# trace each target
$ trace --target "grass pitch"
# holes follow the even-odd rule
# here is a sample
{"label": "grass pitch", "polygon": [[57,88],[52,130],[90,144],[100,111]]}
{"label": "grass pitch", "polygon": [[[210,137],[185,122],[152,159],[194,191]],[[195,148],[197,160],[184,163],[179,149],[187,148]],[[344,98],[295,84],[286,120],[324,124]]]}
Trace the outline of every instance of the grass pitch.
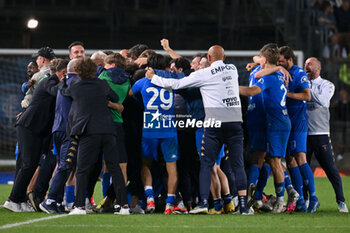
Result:
{"label": "grass pitch", "polygon": [[[281,214],[259,213],[252,216],[228,215],[174,215],[166,216],[161,214],[121,216],[110,214],[94,214],[83,216],[73,216],[51,215],[43,213],[13,213],[5,209],[0,209],[0,232],[12,233],[13,232],[44,232],[64,233],[73,232],[85,233],[108,232],[145,232],[149,233],[196,232],[207,233],[218,232],[222,233],[227,232],[270,232],[268,233],[276,232],[280,233],[289,232],[315,232],[319,233],[324,232],[330,233],[337,232],[350,232],[350,215],[339,213],[337,207],[335,200],[335,195],[331,185],[327,178],[315,178],[316,190],[321,205],[316,214],[297,213],[287,214]],[[7,198],[11,189],[11,185],[0,185],[0,203],[3,204]],[[350,200],[350,177],[343,177],[343,184],[344,192],[346,200]],[[94,196],[96,201],[101,200],[101,183],[98,183]],[[274,193],[272,179],[270,179],[265,193]]]}

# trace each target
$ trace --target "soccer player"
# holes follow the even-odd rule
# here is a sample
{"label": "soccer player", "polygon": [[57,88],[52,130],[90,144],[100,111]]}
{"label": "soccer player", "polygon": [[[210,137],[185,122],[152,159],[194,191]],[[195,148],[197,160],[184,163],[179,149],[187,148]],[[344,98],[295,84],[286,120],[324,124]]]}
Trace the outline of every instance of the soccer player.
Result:
{"label": "soccer player", "polygon": [[[267,141],[267,160],[273,170],[277,200],[273,208],[273,213],[281,213],[284,209],[284,175],[281,163],[281,158],[285,157],[286,148],[291,126],[286,106],[286,99],[287,91],[282,74],[277,72],[270,75],[260,78],[258,82],[251,87],[246,87],[240,86],[240,94],[248,96],[253,96],[263,92],[264,98],[264,107],[266,115],[267,127],[267,135],[266,133]],[[265,45],[260,51],[261,58],[260,63],[262,69],[266,68],[275,67],[279,59],[279,55],[278,48],[272,48],[267,45]]]}
{"label": "soccer player", "polygon": [[249,214],[246,204],[246,176],[243,161],[243,134],[241,124],[242,120],[241,109],[238,86],[238,76],[236,67],[232,64],[227,64],[223,63],[225,58],[224,49],[218,45],[214,45],[208,51],[208,59],[210,66],[204,69],[199,70],[184,78],[180,79],[165,79],[155,74],[151,68],[147,70],[146,77],[152,80],[153,84],[164,88],[179,89],[193,87],[199,87],[201,92],[205,109],[205,121],[214,120],[219,123],[205,128],[202,143],[201,159],[200,178],[200,187],[201,201],[196,208],[192,209],[189,213],[208,213],[208,204],[209,190],[211,182],[211,171],[216,159],[223,144],[227,145],[231,163],[237,182],[240,204],[240,214]]}
{"label": "soccer player", "polygon": [[[338,204],[338,208],[339,212],[349,213],[345,201],[343,191],[341,178],[334,161],[334,154],[329,134],[330,133],[329,124],[330,115],[329,110],[330,100],[334,93],[334,84],[320,77],[321,65],[320,61],[317,58],[311,57],[305,61],[305,71],[309,78],[311,97],[311,101],[308,103],[306,111],[309,117],[308,120],[308,127],[309,125],[307,140],[307,160],[310,164],[312,154],[315,154],[315,156],[321,166],[325,171],[332,185],[336,195],[336,200]],[[318,208],[319,204],[314,206],[314,208]]]}
{"label": "soccer player", "polygon": [[[293,184],[299,195],[299,199],[296,204],[296,211],[300,211],[302,212],[306,210],[305,202],[303,196],[303,183],[305,184],[310,194],[310,203],[307,212],[312,212],[316,211],[316,207],[319,203],[315,191],[314,178],[311,169],[306,160],[306,144],[308,128],[306,109],[307,106],[306,101],[310,101],[311,97],[307,75],[302,69],[294,64],[295,56],[292,49],[287,46],[280,47],[280,57],[279,64],[290,72],[292,79],[288,84],[287,103],[287,107],[292,126],[292,128],[288,143],[287,152],[287,162],[290,174],[292,178]],[[292,209],[287,210],[291,213]]]}
{"label": "soccer player", "polygon": [[[153,85],[150,80],[146,78],[142,78],[133,85],[130,94],[142,93],[145,110],[144,111],[144,124],[142,138],[142,149],[143,163],[141,173],[142,179],[144,186],[147,199],[147,206],[145,211],[151,213],[155,211],[155,199],[152,184],[152,176],[150,170],[152,159],[157,160],[157,154],[158,146],[160,146],[162,150],[166,164],[166,167],[168,175],[168,192],[164,214],[172,214],[174,209],[175,199],[175,194],[177,186],[178,178],[176,163],[178,156],[178,145],[176,129],[174,126],[174,95],[172,91]],[[166,59],[162,55],[156,54],[149,56],[147,62],[149,67],[155,68],[157,73],[158,74],[163,77],[169,77],[176,78],[179,76],[164,69],[169,66],[166,62]]]}

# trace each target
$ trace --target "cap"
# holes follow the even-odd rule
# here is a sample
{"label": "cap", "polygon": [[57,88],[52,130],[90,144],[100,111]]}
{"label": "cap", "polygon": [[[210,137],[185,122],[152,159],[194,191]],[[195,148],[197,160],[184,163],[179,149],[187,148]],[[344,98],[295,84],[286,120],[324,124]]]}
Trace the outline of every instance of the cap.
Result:
{"label": "cap", "polygon": [[52,48],[51,48],[47,46],[48,47],[43,47],[38,50],[38,52],[33,54],[32,57],[35,58],[39,56],[41,56],[50,60],[54,59],[56,55],[55,54]]}

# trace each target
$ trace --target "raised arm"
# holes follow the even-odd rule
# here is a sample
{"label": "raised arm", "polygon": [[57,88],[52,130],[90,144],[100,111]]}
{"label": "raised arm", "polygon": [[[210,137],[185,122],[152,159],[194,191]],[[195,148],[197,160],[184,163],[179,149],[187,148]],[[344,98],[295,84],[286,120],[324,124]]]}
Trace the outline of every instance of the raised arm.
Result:
{"label": "raised arm", "polygon": [[163,39],[159,42],[161,42],[161,45],[163,48],[169,55],[172,59],[175,59],[181,57],[180,55],[175,52],[175,51],[170,48],[169,44],[169,40],[167,39]]}

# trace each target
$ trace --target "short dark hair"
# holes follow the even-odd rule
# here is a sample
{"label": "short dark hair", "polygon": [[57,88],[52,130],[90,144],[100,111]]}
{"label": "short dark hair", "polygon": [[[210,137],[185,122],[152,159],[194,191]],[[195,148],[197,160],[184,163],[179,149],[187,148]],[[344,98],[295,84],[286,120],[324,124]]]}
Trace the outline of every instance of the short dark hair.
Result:
{"label": "short dark hair", "polygon": [[163,70],[168,67],[166,59],[163,55],[157,54],[153,54],[147,58],[147,65],[152,68],[155,69],[159,69]]}
{"label": "short dark hair", "polygon": [[84,46],[83,42],[79,41],[75,41],[71,43],[68,47],[69,51],[71,51],[71,48],[74,46],[80,45],[80,46],[84,47]]}
{"label": "short dark hair", "polygon": [[97,67],[95,63],[88,57],[83,57],[78,59],[74,66],[74,68],[80,79],[89,79],[94,77],[96,73],[97,69]]}
{"label": "short dark hair", "polygon": [[291,58],[293,59],[293,63],[296,59],[295,54],[294,55],[293,49],[288,46],[283,46],[279,48],[279,51],[280,55],[283,55],[285,59],[289,60]]}
{"label": "short dark hair", "polygon": [[277,65],[277,63],[279,60],[279,50],[277,46],[276,47],[272,46],[269,44],[268,44],[264,46],[263,47],[260,51],[260,55],[266,58],[269,63],[275,65]]}
{"label": "short dark hair", "polygon": [[147,45],[143,44],[137,44],[135,45],[131,48],[129,50],[127,54],[128,57],[131,57],[138,58],[144,50],[149,49],[149,47]]}
{"label": "short dark hair", "polygon": [[170,63],[170,64],[174,63],[176,68],[178,69],[181,68],[184,70],[190,70],[191,68],[190,62],[185,58],[183,57],[178,57],[180,58],[173,59]]}
{"label": "short dark hair", "polygon": [[126,60],[121,54],[117,53],[113,53],[109,55],[104,59],[104,62],[107,64],[115,64],[117,67],[125,69],[126,67]]}

